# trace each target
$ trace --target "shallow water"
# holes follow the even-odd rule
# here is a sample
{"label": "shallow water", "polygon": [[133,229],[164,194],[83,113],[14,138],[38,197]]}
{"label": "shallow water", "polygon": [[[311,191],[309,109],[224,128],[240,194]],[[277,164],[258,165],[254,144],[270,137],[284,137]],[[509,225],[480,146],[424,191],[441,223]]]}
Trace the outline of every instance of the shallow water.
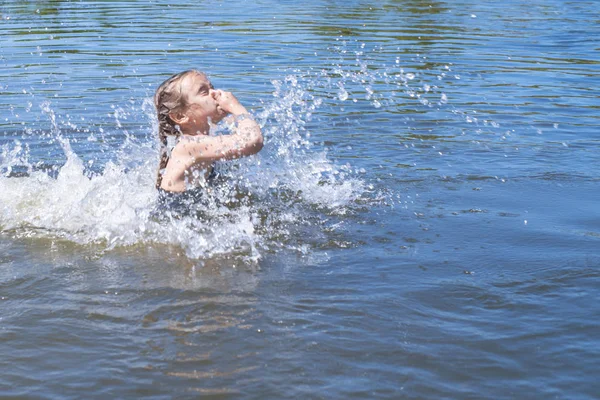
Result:
{"label": "shallow water", "polygon": [[[596,1],[512,0],[502,3],[458,1],[308,2],[172,3],[165,1],[1,2],[0,110],[0,394],[9,397],[77,398],[136,397],[169,398],[597,398],[600,261],[599,155],[600,17]],[[267,138],[261,155],[221,166],[227,181],[183,212],[158,211],[153,183],[158,153],[150,98],[156,86],[170,74],[189,68],[207,70],[216,87],[232,91],[253,111]]]}

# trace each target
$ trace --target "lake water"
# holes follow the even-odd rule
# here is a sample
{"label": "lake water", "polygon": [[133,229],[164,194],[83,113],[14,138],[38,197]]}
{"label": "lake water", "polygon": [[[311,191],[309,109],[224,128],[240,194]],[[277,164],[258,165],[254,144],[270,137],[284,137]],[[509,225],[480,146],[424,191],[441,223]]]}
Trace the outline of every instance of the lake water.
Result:
{"label": "lake water", "polygon": [[[597,1],[536,0],[478,1],[242,1],[237,3],[186,1],[9,1],[0,1],[0,396],[10,398],[315,398],[594,399],[600,392],[600,193],[600,9]],[[158,148],[151,97],[157,85],[173,73],[190,68],[206,71],[217,88],[233,91],[264,128],[265,147],[259,155],[222,166],[226,180],[202,202],[188,204],[185,214],[157,209],[154,182]]]}

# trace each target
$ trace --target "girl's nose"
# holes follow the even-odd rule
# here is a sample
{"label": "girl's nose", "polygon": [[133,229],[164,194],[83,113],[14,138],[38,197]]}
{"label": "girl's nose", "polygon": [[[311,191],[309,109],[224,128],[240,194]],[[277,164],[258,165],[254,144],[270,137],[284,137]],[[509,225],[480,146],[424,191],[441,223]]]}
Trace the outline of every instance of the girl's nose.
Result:
{"label": "girl's nose", "polygon": [[210,89],[210,94],[213,99],[217,101],[220,96],[221,92],[220,90]]}

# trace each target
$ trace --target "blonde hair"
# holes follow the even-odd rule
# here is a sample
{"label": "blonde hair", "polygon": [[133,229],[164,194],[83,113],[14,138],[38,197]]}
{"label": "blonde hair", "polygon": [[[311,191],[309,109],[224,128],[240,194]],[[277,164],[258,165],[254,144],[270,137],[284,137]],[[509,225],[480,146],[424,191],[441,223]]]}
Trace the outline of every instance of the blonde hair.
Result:
{"label": "blonde hair", "polygon": [[173,75],[161,84],[157,89],[154,96],[154,104],[156,108],[158,120],[158,137],[160,141],[160,158],[156,182],[156,187],[160,188],[162,180],[162,174],[167,165],[169,158],[167,148],[168,143],[167,136],[180,136],[181,132],[176,124],[170,117],[170,113],[184,110],[187,106],[187,98],[181,89],[181,84],[184,78],[191,74],[203,74],[202,72],[192,69]]}

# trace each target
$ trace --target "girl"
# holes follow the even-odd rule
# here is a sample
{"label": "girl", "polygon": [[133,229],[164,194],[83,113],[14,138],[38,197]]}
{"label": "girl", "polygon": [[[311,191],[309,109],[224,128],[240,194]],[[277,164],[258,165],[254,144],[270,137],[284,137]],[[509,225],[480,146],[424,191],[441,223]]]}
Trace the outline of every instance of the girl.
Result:
{"label": "girl", "polygon": [[[195,70],[188,70],[175,75],[168,79],[159,86],[154,97],[154,101],[158,116],[159,128],[159,138],[161,142],[161,156],[156,185],[159,190],[170,192],[183,192],[187,189],[204,185],[210,178],[214,161],[232,159],[252,155],[260,151],[263,145],[263,137],[259,126],[250,116],[245,108],[232,93],[219,90],[215,90],[205,74]],[[229,115],[236,121],[236,129],[233,134],[222,136],[208,136],[211,125],[222,120]],[[174,137],[176,143],[170,149],[168,146],[168,136]]]}

